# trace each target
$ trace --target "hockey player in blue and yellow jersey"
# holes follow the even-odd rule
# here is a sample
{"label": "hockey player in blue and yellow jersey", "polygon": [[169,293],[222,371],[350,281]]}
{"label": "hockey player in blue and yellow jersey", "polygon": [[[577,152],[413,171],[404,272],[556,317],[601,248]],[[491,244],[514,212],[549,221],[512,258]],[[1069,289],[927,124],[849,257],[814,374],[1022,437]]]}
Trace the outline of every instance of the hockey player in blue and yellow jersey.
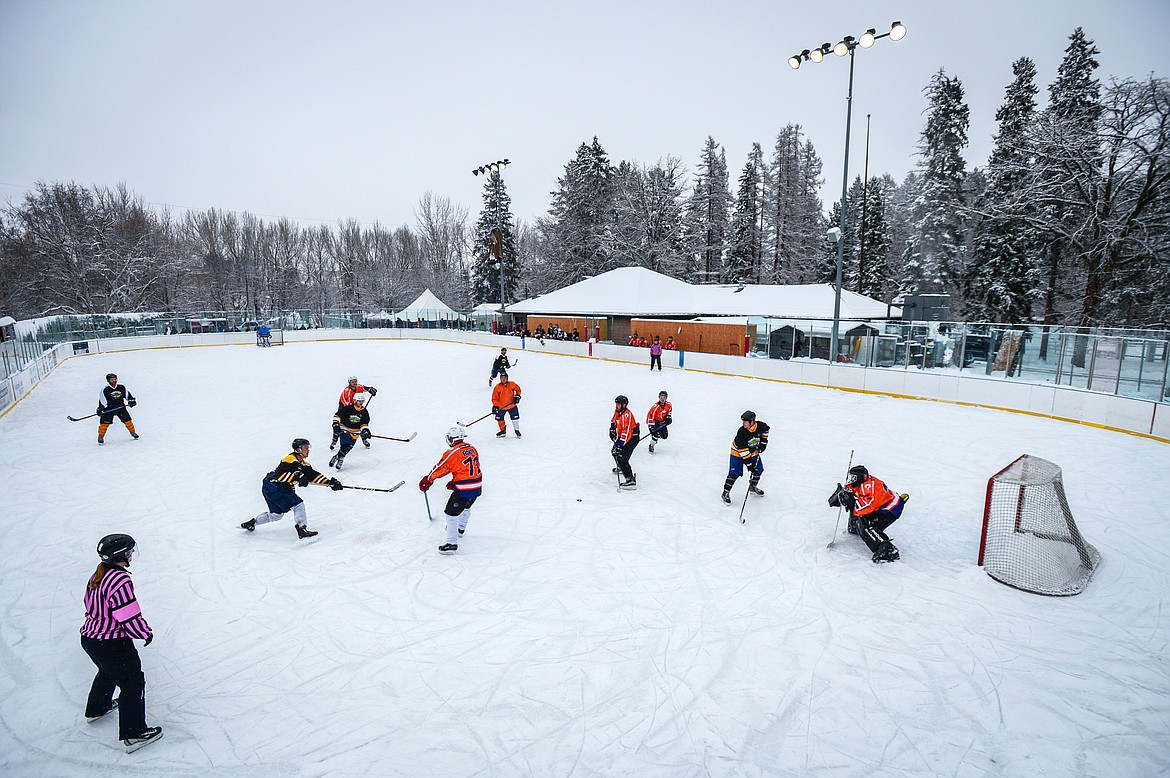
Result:
{"label": "hockey player in blue and yellow jersey", "polygon": [[297,437],[292,443],[292,452],[284,457],[273,471],[269,472],[262,481],[262,492],[269,510],[241,524],[242,529],[252,533],[257,525],[281,520],[288,513],[292,511],[299,540],[319,534],[307,528],[307,516],[303,500],[295,493],[295,486],[313,484],[327,485],[335,491],[343,489],[343,485],[338,479],[329,477],[313,469],[307,459],[310,448],[309,440]]}
{"label": "hockey player in blue and yellow jersey", "polygon": [[730,504],[730,489],[743,473],[745,465],[751,473],[748,490],[752,494],[761,496],[765,493],[757,487],[764,468],[761,455],[768,445],[769,425],[756,419],[756,414],[749,409],[741,415],[741,426],[737,431],[731,447],[729,473],[725,480],[722,496],[723,503]]}
{"label": "hockey player in blue and yellow jersey", "polygon": [[359,437],[368,448],[372,434],[369,428],[370,416],[366,408],[367,398],[364,393],[359,393],[353,397],[353,405],[344,409],[339,409],[333,418],[333,436],[340,441],[340,451],[330,459],[329,465],[341,471],[346,456],[353,448]]}

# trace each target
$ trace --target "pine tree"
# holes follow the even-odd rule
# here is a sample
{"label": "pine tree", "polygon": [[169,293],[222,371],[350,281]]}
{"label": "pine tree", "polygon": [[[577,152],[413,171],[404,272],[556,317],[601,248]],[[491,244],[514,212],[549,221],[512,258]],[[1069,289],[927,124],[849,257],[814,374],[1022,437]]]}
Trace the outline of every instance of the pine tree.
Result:
{"label": "pine tree", "polygon": [[812,143],[803,139],[799,125],[788,125],[777,136],[769,171],[772,182],[771,192],[762,200],[765,204],[763,223],[764,262],[768,267],[769,280],[773,283],[812,283],[820,274],[815,260],[823,249],[822,203],[817,194],[823,182],[821,161]]}
{"label": "pine tree", "polygon": [[700,258],[698,271],[705,283],[715,283],[721,277],[727,245],[730,199],[725,151],[709,136],[702,152],[695,192],[696,201],[692,213],[694,237],[700,241],[696,247]]}
{"label": "pine tree", "polygon": [[857,292],[875,299],[886,299],[887,285],[890,279],[889,258],[891,238],[887,221],[887,210],[883,179],[871,176],[863,194],[865,202],[859,244]]}
{"label": "pine tree", "polygon": [[949,77],[940,68],[925,89],[929,102],[927,120],[919,145],[921,160],[919,164],[920,186],[911,214],[911,233],[903,256],[905,261],[902,288],[903,292],[953,292],[953,280],[963,271],[964,259],[965,228],[963,183],[965,171],[962,149],[966,146],[970,111],[964,100],[963,87],[958,78]]}
{"label": "pine tree", "polygon": [[[1035,143],[1037,186],[1045,203],[1041,221],[1047,224],[1047,244],[1044,248],[1044,266],[1040,283],[1043,291],[1043,315],[1046,324],[1059,323],[1062,297],[1073,303],[1083,284],[1071,283],[1068,254],[1073,250],[1067,235],[1088,216],[1084,206],[1075,204],[1077,196],[1068,197],[1069,188],[1095,188],[1097,175],[1096,164],[1081,169],[1079,161],[1094,157],[1101,115],[1100,84],[1094,73],[1099,64],[1095,58],[1099,51],[1079,26],[1072,33],[1055,81],[1049,86],[1049,103],[1038,123]],[[1046,356],[1048,332],[1046,328],[1041,348],[1041,357]]]}
{"label": "pine tree", "polygon": [[[471,277],[471,297],[474,305],[490,302],[500,302],[505,304],[516,299],[519,277],[519,264],[510,198],[499,171],[488,171],[483,193],[483,208],[477,221],[473,239]],[[501,258],[497,260],[490,251],[494,239],[493,230],[499,230],[502,242]]]}
{"label": "pine tree", "polygon": [[1035,84],[1036,68],[1031,59],[1024,57],[1013,63],[1014,81],[1007,87],[1004,101],[995,114],[999,128],[986,170],[987,189],[977,202],[978,221],[975,231],[973,254],[965,284],[964,309],[968,320],[985,321],[1026,322],[1031,317],[1034,298],[1033,283],[1037,245],[1028,218],[1032,203],[1019,197],[1032,175],[1034,155],[1028,135],[1035,115],[1037,88]]}
{"label": "pine tree", "polygon": [[729,248],[723,278],[724,283],[752,283],[757,277],[761,245],[759,231],[759,175],[755,164],[749,160],[740,176],[738,192],[731,222]]}
{"label": "pine tree", "polygon": [[549,218],[541,223],[547,262],[554,267],[561,286],[599,274],[612,268],[615,187],[612,179],[613,169],[598,139],[594,137],[591,145],[581,144],[574,159],[566,165],[564,174],[558,181],[558,189],[553,192]]}

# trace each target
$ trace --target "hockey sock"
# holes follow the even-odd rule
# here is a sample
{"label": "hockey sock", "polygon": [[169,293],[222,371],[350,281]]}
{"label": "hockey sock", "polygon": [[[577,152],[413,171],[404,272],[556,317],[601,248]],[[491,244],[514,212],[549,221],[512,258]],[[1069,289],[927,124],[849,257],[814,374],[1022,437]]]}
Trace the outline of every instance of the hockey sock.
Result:
{"label": "hockey sock", "polygon": [[502,432],[506,431],[506,425],[503,419],[499,420],[498,421],[499,431]]}
{"label": "hockey sock", "polygon": [[103,437],[107,431],[110,425],[107,423],[100,423],[98,431],[99,438]]}
{"label": "hockey sock", "polygon": [[458,531],[461,535],[465,531],[470,517],[470,508],[464,509],[458,518]]}
{"label": "hockey sock", "polygon": [[446,524],[447,542],[451,544],[457,545],[459,538],[458,532],[460,519],[460,515],[452,516],[448,514],[446,517]]}
{"label": "hockey sock", "polygon": [[728,475],[725,481],[724,487],[723,491],[730,491],[734,484],[738,480],[738,476],[732,475]]}
{"label": "hockey sock", "polygon": [[126,429],[133,435],[137,433],[136,432],[133,420],[125,422]]}

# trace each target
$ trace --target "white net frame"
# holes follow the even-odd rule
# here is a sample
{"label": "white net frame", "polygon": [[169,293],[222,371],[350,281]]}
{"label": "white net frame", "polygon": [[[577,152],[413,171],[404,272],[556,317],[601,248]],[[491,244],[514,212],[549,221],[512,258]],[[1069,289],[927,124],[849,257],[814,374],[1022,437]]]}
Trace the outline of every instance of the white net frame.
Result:
{"label": "white net frame", "polygon": [[1060,467],[1041,458],[1024,454],[988,480],[982,535],[978,562],[991,577],[1002,583],[1025,591],[1054,596],[1074,595],[1083,591],[1100,561],[1100,553],[1081,536],[1067,502]]}

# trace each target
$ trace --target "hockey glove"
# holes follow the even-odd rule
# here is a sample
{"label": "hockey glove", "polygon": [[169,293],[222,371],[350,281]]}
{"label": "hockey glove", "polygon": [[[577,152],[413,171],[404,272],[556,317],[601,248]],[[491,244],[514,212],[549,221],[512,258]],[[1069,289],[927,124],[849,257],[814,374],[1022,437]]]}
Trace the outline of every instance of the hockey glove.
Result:
{"label": "hockey glove", "polygon": [[366,386],[366,390],[370,395],[371,397],[376,396],[378,390],[374,387],[370,386]]}
{"label": "hockey glove", "polygon": [[363,440],[368,440],[372,437],[372,433],[367,429],[362,429],[360,435]]}
{"label": "hockey glove", "polygon": [[431,482],[428,476],[424,476],[420,481],[418,485],[421,492],[427,492],[431,486]]}
{"label": "hockey glove", "polygon": [[153,632],[148,635],[143,644],[144,647],[149,646],[153,640],[154,634]]}
{"label": "hockey glove", "polygon": [[499,407],[495,405],[492,405],[491,410],[492,413],[498,415],[500,411]]}
{"label": "hockey glove", "polygon": [[131,408],[135,407],[137,403],[136,399],[130,399],[127,404]]}
{"label": "hockey glove", "polygon": [[522,397],[518,394],[514,396],[513,405],[518,405],[518,404],[522,398],[520,398]]}
{"label": "hockey glove", "polygon": [[609,436],[611,440],[612,441],[616,441],[617,437],[617,433],[615,428],[611,428],[609,432]]}
{"label": "hockey glove", "polygon": [[95,412],[95,416],[97,414],[101,414],[104,412],[104,408],[100,406],[98,406]]}
{"label": "hockey glove", "polygon": [[344,488],[343,484],[336,478],[331,478],[326,484],[334,491],[338,491]]}

